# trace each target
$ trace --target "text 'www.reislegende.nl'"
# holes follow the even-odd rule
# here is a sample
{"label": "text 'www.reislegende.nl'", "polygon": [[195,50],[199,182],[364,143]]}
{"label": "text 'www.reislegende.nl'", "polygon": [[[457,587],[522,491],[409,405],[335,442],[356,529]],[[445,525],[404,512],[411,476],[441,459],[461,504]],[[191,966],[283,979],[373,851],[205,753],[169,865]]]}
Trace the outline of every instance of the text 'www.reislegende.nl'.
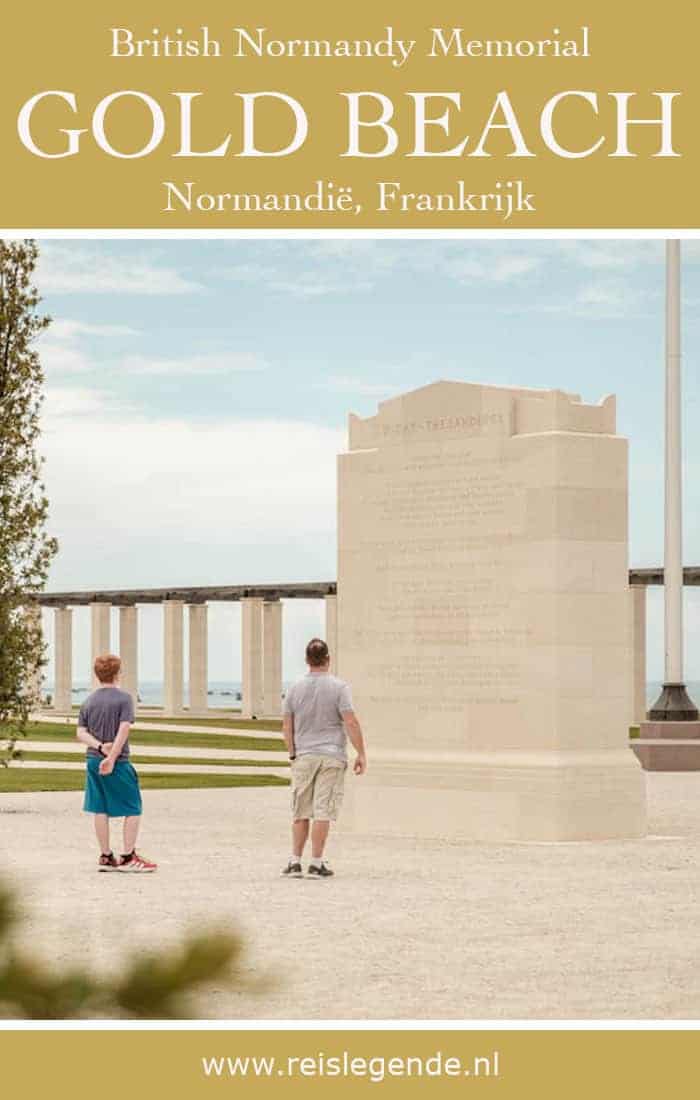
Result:
{"label": "text 'www.reislegende.nl'", "polygon": [[221,1056],[201,1057],[203,1075],[208,1078],[364,1078],[373,1083],[380,1083],[388,1079],[424,1077],[429,1078],[486,1078],[500,1076],[499,1051],[494,1051],[487,1055],[478,1055],[465,1060],[459,1057],[446,1055],[440,1051],[424,1056],[359,1056],[347,1050],[336,1054],[317,1053],[312,1055],[288,1056],[283,1058],[260,1056]]}

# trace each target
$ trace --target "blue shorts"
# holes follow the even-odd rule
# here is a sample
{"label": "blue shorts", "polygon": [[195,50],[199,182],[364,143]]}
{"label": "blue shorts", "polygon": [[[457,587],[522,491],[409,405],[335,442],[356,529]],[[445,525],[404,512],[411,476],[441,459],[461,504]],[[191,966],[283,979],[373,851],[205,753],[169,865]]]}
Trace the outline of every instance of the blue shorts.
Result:
{"label": "blue shorts", "polygon": [[142,804],[140,788],[137,774],[131,763],[127,760],[117,761],[111,774],[104,776],[99,774],[99,768],[102,758],[95,756],[87,756],[85,795],[83,808],[85,812],[96,814],[104,814],[111,817],[139,816],[142,812]]}

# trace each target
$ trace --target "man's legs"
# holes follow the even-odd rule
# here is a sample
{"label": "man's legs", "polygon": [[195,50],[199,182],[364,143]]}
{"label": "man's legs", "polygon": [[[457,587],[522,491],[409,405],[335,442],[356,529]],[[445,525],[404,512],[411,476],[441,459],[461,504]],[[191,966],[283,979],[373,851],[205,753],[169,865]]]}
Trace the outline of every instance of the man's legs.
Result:
{"label": "man's legs", "polygon": [[309,833],[309,819],[298,819],[293,821],[292,832],[292,850],[295,857],[300,860],[303,854],[304,849]]}
{"label": "man's legs", "polygon": [[312,855],[308,869],[308,878],[324,878],[331,877],[335,874],[328,866],[323,858],[324,850],[330,828],[330,818],[321,818],[313,822],[311,833],[312,849]]}
{"label": "man's legs", "polygon": [[[310,823],[308,818],[300,818],[294,817],[292,827],[292,854],[287,864],[282,872],[282,877],[295,878],[302,878],[301,859],[308,836]],[[295,805],[294,812],[299,812]]]}
{"label": "man's legs", "polygon": [[311,832],[312,859],[319,861],[322,859],[330,827],[330,820],[315,820],[312,827]]}
{"label": "man's legs", "polygon": [[110,843],[109,817],[105,814],[94,814],[94,823],[95,833],[103,855],[107,855],[111,852]]}
{"label": "man's legs", "polygon": [[140,816],[129,816],[124,818],[123,829],[124,854],[129,854],[134,851],[138,834],[141,819]]}
{"label": "man's legs", "polygon": [[336,820],[338,811],[342,801],[345,765],[327,757],[322,759],[315,780],[313,801],[314,805],[313,823],[311,831],[312,859],[312,868],[320,868],[323,862],[324,852],[332,821]]}

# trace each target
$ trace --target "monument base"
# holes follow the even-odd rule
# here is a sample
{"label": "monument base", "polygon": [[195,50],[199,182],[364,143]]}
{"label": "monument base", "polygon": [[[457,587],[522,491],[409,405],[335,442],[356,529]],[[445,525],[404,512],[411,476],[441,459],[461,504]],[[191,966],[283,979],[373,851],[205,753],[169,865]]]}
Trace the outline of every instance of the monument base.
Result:
{"label": "monument base", "polygon": [[700,716],[697,708],[688,695],[684,683],[663,683],[661,694],[649,712],[649,718],[651,722],[697,722]]}
{"label": "monument base", "polygon": [[635,838],[646,835],[646,796],[643,772],[633,754],[626,748],[588,752],[573,751],[448,754],[419,758],[417,754],[390,757],[372,755],[368,774],[358,779],[348,777],[348,801],[343,813],[343,827],[346,832],[468,842],[559,841]]}
{"label": "monument base", "polygon": [[700,721],[689,721],[648,721],[640,723],[640,736],[629,742],[643,769],[649,771],[700,771]]}

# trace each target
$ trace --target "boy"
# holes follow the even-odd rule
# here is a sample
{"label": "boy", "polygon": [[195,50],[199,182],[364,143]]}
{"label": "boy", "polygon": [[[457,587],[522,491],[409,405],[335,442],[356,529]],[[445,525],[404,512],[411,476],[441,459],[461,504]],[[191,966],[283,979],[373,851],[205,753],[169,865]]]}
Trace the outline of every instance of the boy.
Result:
{"label": "boy", "polygon": [[[136,854],[135,847],[142,811],[142,805],[138,777],[129,759],[130,752],[128,740],[131,726],[134,720],[134,708],[131,696],[119,688],[120,658],[110,654],[95,658],[94,670],[100,684],[80,708],[76,738],[87,746],[87,764],[84,811],[94,814],[95,831],[101,851],[98,867],[99,872],[118,871],[132,873],[155,872],[157,865]],[[123,817],[124,852],[118,861],[110,848],[110,821],[114,817]]]}

